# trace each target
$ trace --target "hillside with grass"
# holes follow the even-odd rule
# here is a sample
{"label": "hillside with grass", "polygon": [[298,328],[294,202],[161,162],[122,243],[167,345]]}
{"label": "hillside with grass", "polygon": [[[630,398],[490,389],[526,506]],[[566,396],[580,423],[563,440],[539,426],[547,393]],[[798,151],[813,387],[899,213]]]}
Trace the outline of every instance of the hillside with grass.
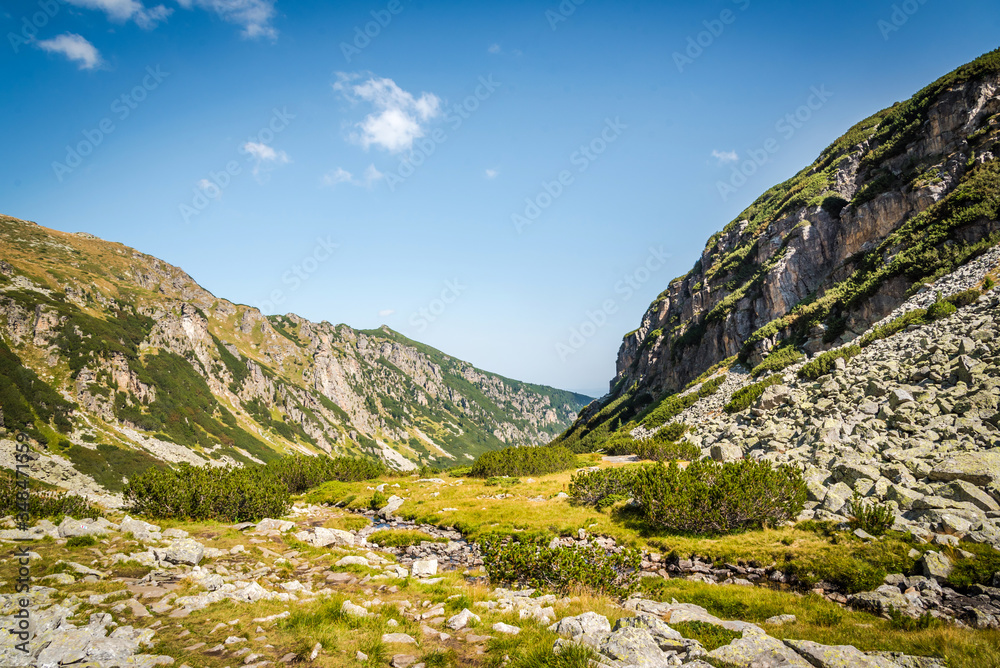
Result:
{"label": "hillside with grass", "polygon": [[272,315],[213,296],[179,269],[138,251],[85,234],[63,233],[10,217],[0,217],[0,428],[9,436],[26,433],[51,465],[48,482],[69,484],[87,493],[121,492],[124,480],[149,467],[185,462],[197,465],[266,462],[286,453],[357,455],[382,460],[399,469],[469,463],[480,453],[512,445],[539,445],[550,440],[570,424],[589,397],[503,378],[406,338],[386,327],[366,332],[327,322],[314,323],[294,315]]}

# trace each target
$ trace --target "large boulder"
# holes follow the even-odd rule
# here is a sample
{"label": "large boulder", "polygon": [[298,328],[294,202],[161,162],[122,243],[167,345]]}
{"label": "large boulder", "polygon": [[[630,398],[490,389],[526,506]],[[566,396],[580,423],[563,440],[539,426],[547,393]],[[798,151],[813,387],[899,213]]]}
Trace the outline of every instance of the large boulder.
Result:
{"label": "large boulder", "polygon": [[173,542],[170,546],[163,550],[158,550],[157,555],[160,561],[165,561],[173,564],[198,565],[204,556],[204,546],[197,542],[191,539],[180,539]]}
{"label": "large boulder", "polygon": [[787,386],[779,384],[767,387],[758,400],[756,407],[763,410],[770,410],[786,403],[791,399],[792,394],[791,389]]}
{"label": "large boulder", "polygon": [[120,524],[120,531],[124,533],[132,533],[136,539],[144,542],[152,540],[158,540],[162,537],[160,533],[160,527],[131,517],[127,515]]}
{"label": "large boulder", "polygon": [[581,635],[599,636],[611,632],[611,625],[607,618],[595,612],[585,612],[580,615],[567,617],[548,627],[550,631],[572,638]]}
{"label": "large boulder", "polygon": [[389,497],[387,504],[378,510],[378,516],[388,519],[403,505],[404,499],[395,495]]}
{"label": "large boulder", "polygon": [[108,529],[106,525],[90,519],[78,520],[67,517],[65,517],[58,527],[58,533],[60,537],[65,538],[93,535],[94,536],[102,536],[108,534]]}
{"label": "large boulder", "polygon": [[355,543],[354,535],[347,531],[318,527],[310,531],[303,531],[295,534],[296,538],[317,547],[325,547],[329,546],[342,547],[353,547]]}
{"label": "large boulder", "polygon": [[953,569],[951,562],[947,556],[939,552],[927,551],[923,556],[920,563],[924,576],[940,582],[946,581]]}
{"label": "large boulder", "polygon": [[760,633],[748,632],[742,638],[734,640],[729,644],[716,649],[706,654],[710,658],[740,668],[815,668],[812,664],[782,642],[766,635]]}
{"label": "large boulder", "polygon": [[294,522],[269,518],[266,518],[257,523],[255,530],[261,532],[277,531],[282,533],[291,530],[295,526]]}
{"label": "large boulder", "polygon": [[411,566],[411,574],[415,577],[428,577],[436,575],[438,570],[438,563],[437,559],[415,560]]}
{"label": "large boulder", "polygon": [[931,480],[937,481],[950,482],[954,480],[963,480],[983,488],[992,483],[1000,483],[1000,451],[995,448],[991,450],[960,453],[945,459],[932,469],[929,476]]}

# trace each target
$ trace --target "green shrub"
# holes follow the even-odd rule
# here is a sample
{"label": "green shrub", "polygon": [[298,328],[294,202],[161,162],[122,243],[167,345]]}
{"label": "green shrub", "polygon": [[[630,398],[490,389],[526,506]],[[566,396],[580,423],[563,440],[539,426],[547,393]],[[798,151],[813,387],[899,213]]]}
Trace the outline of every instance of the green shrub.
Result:
{"label": "green shrub", "polygon": [[626,549],[619,552],[608,552],[595,545],[550,548],[541,543],[519,542],[503,536],[489,536],[479,542],[488,576],[492,585],[516,584],[565,594],[583,589],[602,594],[625,597],[638,589],[641,554],[638,550]]}
{"label": "green shrub", "polygon": [[666,441],[658,443],[654,438],[644,441],[637,441],[633,453],[642,460],[655,461],[674,461],[679,460],[688,461],[696,459],[701,455],[701,449],[687,441],[679,442]]}
{"label": "green shrub", "polygon": [[620,468],[609,468],[592,471],[583,471],[574,475],[571,479],[569,487],[569,493],[572,503],[605,507],[614,503],[631,497],[633,493],[633,485],[638,471],[637,467],[622,467]]}
{"label": "green shrub", "polygon": [[849,503],[849,523],[852,529],[860,529],[876,536],[882,535],[892,527],[895,519],[894,514],[888,506],[874,502],[865,501],[856,492]]}
{"label": "green shrub", "polygon": [[67,548],[90,547],[97,544],[97,540],[91,535],[85,535],[83,536],[74,536],[67,539],[66,546]]}
{"label": "green shrub", "polygon": [[994,573],[1000,572],[1000,552],[985,544],[972,544],[963,542],[960,547],[965,551],[973,554],[973,558],[953,556],[954,562],[954,568],[946,580],[952,587],[963,590],[975,584],[990,586]]}
{"label": "green shrub", "polygon": [[829,373],[834,368],[836,359],[842,358],[847,361],[861,352],[861,348],[857,345],[851,345],[822,353],[802,367],[799,371],[800,378],[816,379]]}
{"label": "green shrub", "polygon": [[780,371],[800,361],[805,355],[792,345],[786,345],[779,348],[773,349],[764,360],[751,371],[752,377],[757,377],[768,371],[775,372]]}
{"label": "green shrub", "polygon": [[949,303],[959,308],[961,308],[972,304],[976,302],[981,294],[979,290],[975,288],[972,288],[949,296],[946,300]]}
{"label": "green shrub", "polygon": [[884,339],[906,329],[912,325],[922,325],[928,323],[927,313],[927,309],[915,309],[904,314],[883,325],[879,325],[863,336],[859,342],[861,347],[865,347],[878,340]]}
{"label": "green shrub", "polygon": [[953,304],[946,300],[938,299],[927,308],[927,316],[932,320],[937,320],[949,316],[957,311],[957,307]]}
{"label": "green shrub", "polygon": [[887,613],[890,620],[890,629],[911,632],[934,628],[941,625],[941,621],[935,617],[930,612],[926,612],[919,617],[915,618],[909,616],[899,611],[890,606]]}
{"label": "green shrub", "polygon": [[794,518],[802,511],[806,497],[806,488],[800,470],[789,466],[774,467],[768,462],[749,459],[721,464],[708,460],[697,460],[682,469],[675,462],[667,466],[660,464],[638,469],[633,486],[634,495],[641,505],[647,522],[670,531],[693,534],[728,534],[780,523]]}
{"label": "green shrub", "polygon": [[736,639],[741,638],[742,634],[711,623],[696,621],[671,623],[669,626],[686,638],[699,641],[707,651],[712,651],[720,647],[727,645]]}
{"label": "green shrub", "polygon": [[86,518],[96,519],[102,515],[100,509],[88,501],[85,497],[58,491],[44,489],[34,480],[22,477],[18,480],[15,472],[0,469],[0,516],[10,515],[15,516],[22,512],[18,502],[18,494],[24,495],[26,490],[28,505],[27,511],[31,519],[46,518],[55,518],[67,516],[79,519]]}
{"label": "green shrub", "polygon": [[297,494],[329,481],[354,482],[373,479],[385,474],[387,469],[381,461],[360,458],[295,455],[282,457],[268,463],[266,467],[268,472],[284,483],[291,494]]}
{"label": "green shrub", "polygon": [[377,511],[384,507],[388,504],[388,497],[383,493],[376,490],[370,500],[368,505],[371,510]]}
{"label": "green shrub", "polygon": [[762,381],[741,388],[734,392],[729,401],[724,407],[725,412],[730,413],[735,413],[747,409],[756,402],[768,387],[780,384],[784,381],[781,374],[776,373]]}
{"label": "green shrub", "polygon": [[513,477],[533,475],[541,475],[563,471],[578,466],[575,454],[567,448],[559,446],[548,446],[534,447],[526,446],[524,447],[512,447],[487,452],[479,456],[473,465],[469,475],[473,477],[485,478],[500,477]]}
{"label": "green shrub", "polygon": [[987,292],[993,289],[996,284],[994,280],[991,276],[986,276],[983,282],[983,292]]}

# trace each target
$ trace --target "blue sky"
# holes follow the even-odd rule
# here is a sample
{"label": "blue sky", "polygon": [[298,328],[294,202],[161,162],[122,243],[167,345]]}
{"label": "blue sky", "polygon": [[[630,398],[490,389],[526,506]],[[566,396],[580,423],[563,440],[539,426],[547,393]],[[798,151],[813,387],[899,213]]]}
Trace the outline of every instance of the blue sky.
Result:
{"label": "blue sky", "polygon": [[[998,46],[1000,6],[988,0],[812,3],[753,0],[698,2],[513,2],[198,0],[39,0],[5,3],[0,11],[3,159],[0,163],[0,212],[61,230],[88,231],[178,264],[215,295],[264,309],[368,329],[383,324],[493,372],[597,395],[607,391],[620,341],[672,278],[689,270],[709,237],[767,188],[795,173],[853,123],[913,93],[936,77]],[[744,184],[730,179],[736,165],[767,155]]]}

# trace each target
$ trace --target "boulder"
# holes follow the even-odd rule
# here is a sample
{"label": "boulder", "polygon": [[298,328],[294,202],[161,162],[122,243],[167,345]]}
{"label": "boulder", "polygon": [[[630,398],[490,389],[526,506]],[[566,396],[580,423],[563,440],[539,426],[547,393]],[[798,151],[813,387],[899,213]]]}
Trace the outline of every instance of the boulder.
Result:
{"label": "boulder", "polygon": [[447,620],[446,625],[453,630],[459,630],[466,627],[473,621],[477,623],[481,621],[480,617],[476,615],[466,608],[459,613],[453,616]]}
{"label": "boulder", "polygon": [[404,633],[384,633],[381,638],[381,642],[389,644],[411,644],[416,645],[417,641],[409,635]]}
{"label": "boulder", "polygon": [[158,540],[161,538],[160,531],[160,527],[143,521],[132,518],[126,515],[124,519],[120,524],[120,531],[124,533],[131,533],[140,541]]}
{"label": "boulder", "polygon": [[944,582],[953,570],[953,566],[947,556],[938,552],[929,551],[924,553],[920,563],[924,576],[935,580],[939,582]]}
{"label": "boulder", "polygon": [[763,410],[770,410],[788,402],[791,398],[792,394],[791,389],[787,386],[779,384],[767,387],[756,403],[756,407]]}
{"label": "boulder", "polygon": [[785,640],[785,644],[807,659],[815,668],[842,668],[846,667],[857,668],[895,668],[899,665],[882,657],[871,657],[852,646],[825,646],[811,641],[801,640]]}
{"label": "boulder", "polygon": [[751,632],[725,646],[720,647],[708,653],[708,657],[717,661],[724,662],[738,668],[814,668],[814,666],[793,650],[780,641],[763,634]]}
{"label": "boulder", "polygon": [[403,505],[404,501],[405,500],[395,495],[389,497],[387,504],[378,510],[377,514],[381,517],[388,519]]}
{"label": "boulder", "polygon": [[744,455],[741,447],[730,443],[722,443],[711,446],[710,453],[713,460],[723,462],[735,461],[743,458]]}
{"label": "boulder", "polygon": [[76,520],[69,517],[65,517],[58,527],[58,533],[60,537],[65,538],[93,535],[94,536],[102,536],[108,534],[108,529],[92,520],[88,519],[80,520]]}
{"label": "boulder", "polygon": [[983,488],[991,483],[1000,484],[1000,451],[994,448],[990,450],[960,453],[947,458],[932,469],[929,476],[931,480],[937,481],[950,482],[954,480],[962,480]]}
{"label": "boulder", "polygon": [[256,527],[256,531],[261,532],[277,531],[281,533],[291,530],[295,526],[294,522],[269,518],[266,518],[257,523]]}
{"label": "boulder", "polygon": [[318,527],[310,531],[305,531],[295,534],[295,537],[316,547],[325,547],[329,546],[342,547],[353,547],[355,543],[354,535],[347,531]]}
{"label": "boulder", "polygon": [[196,541],[189,539],[176,540],[168,547],[164,550],[158,550],[157,555],[160,561],[165,561],[174,564],[198,565],[204,556],[204,546]]}
{"label": "boulder", "polygon": [[550,631],[572,638],[581,635],[588,635],[597,636],[611,632],[611,625],[607,618],[595,612],[586,612],[576,616],[565,617],[558,622],[548,627]]}
{"label": "boulder", "polygon": [[500,633],[506,635],[516,635],[520,633],[521,629],[518,627],[500,622],[493,624],[492,628],[495,632]]}
{"label": "boulder", "polygon": [[624,664],[639,666],[653,666],[668,665],[669,658],[660,647],[649,630],[639,627],[624,627],[606,636],[600,644],[600,653]]}
{"label": "boulder", "polygon": [[415,560],[411,566],[411,574],[415,577],[428,577],[436,575],[438,570],[438,563],[437,559]]}

